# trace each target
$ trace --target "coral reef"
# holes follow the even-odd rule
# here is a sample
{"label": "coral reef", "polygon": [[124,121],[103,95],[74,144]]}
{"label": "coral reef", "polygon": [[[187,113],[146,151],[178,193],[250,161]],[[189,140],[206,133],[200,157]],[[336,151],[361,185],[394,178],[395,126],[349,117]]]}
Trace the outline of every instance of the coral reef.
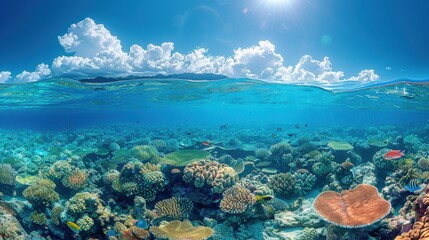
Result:
{"label": "coral reef", "polygon": [[184,220],[188,219],[189,215],[193,208],[193,203],[187,198],[177,197],[174,197],[160,201],[155,204],[155,209],[157,216],[162,217],[168,217],[168,219],[179,220]]}
{"label": "coral reef", "polygon": [[58,194],[55,190],[56,184],[53,182],[47,179],[40,179],[37,181],[32,185],[27,188],[23,191],[23,196],[32,204],[35,209],[40,208],[44,209],[60,199]]}
{"label": "coral reef", "polygon": [[226,188],[233,186],[239,179],[237,174],[234,169],[224,164],[221,164],[215,161],[201,160],[203,161],[196,162],[192,164],[188,164],[185,168],[183,173],[183,180],[188,183],[192,182],[194,186],[198,188],[202,188],[208,186],[213,193],[220,193],[224,192]]}
{"label": "coral reef", "polygon": [[0,187],[1,191],[5,194],[13,194],[15,187],[17,183],[16,179],[17,173],[12,167],[10,164],[0,164]]}
{"label": "coral reef", "polygon": [[203,240],[209,238],[213,233],[213,229],[207,227],[199,226],[195,228],[189,220],[187,220],[182,222],[177,220],[169,222],[164,222],[159,226],[154,226],[150,228],[150,232],[158,239],[178,239],[199,240]]}
{"label": "coral reef", "polygon": [[275,193],[285,195],[285,196],[293,192],[294,190],[295,181],[293,175],[289,173],[279,173],[281,174],[276,174],[271,177],[268,183],[268,185]]}
{"label": "coral reef", "polygon": [[164,187],[168,182],[164,174],[160,171],[158,166],[148,164],[144,164],[140,162],[129,162],[124,166],[119,175],[119,177],[115,171],[110,172],[110,174],[105,176],[105,181],[111,182],[113,189],[117,192],[122,193],[127,196],[140,196],[144,197],[147,201],[151,201],[155,200],[157,193],[163,191]]}
{"label": "coral reef", "polygon": [[391,207],[390,203],[379,196],[376,188],[370,185],[364,184],[359,184],[356,188],[339,193],[331,191],[323,192],[315,199],[314,206],[317,213],[326,221],[345,228],[357,228],[371,225],[385,217],[390,211]]}
{"label": "coral reef", "polygon": [[180,150],[173,152],[166,155],[165,156],[163,160],[164,163],[174,166],[185,166],[189,164],[203,160],[209,159],[211,155],[208,152],[200,150]]}
{"label": "coral reef", "polygon": [[231,187],[224,191],[222,201],[221,199],[220,206],[221,210],[228,213],[234,214],[238,214],[243,213],[247,210],[252,207],[256,200],[255,201],[255,196],[247,189],[239,185],[234,185],[236,186]]}
{"label": "coral reef", "polygon": [[311,191],[316,182],[316,176],[309,172],[297,172],[293,174],[294,183],[294,187],[293,189],[294,193],[298,195],[298,196],[302,196],[306,195],[309,191]]}
{"label": "coral reef", "polygon": [[312,167],[312,171],[315,175],[319,177],[324,176],[330,173],[332,173],[335,167],[334,157],[331,152],[321,152],[321,154],[317,154],[314,158],[315,162]]}
{"label": "coral reef", "polygon": [[79,190],[84,188],[85,187],[88,176],[89,175],[85,172],[76,168],[65,176],[64,177],[62,180],[62,184],[66,187],[75,190]]}

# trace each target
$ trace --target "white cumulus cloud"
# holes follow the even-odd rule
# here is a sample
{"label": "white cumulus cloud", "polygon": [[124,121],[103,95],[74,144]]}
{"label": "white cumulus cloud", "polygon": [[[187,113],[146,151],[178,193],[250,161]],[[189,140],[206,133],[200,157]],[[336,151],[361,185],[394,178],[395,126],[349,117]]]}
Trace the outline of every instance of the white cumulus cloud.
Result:
{"label": "white cumulus cloud", "polygon": [[246,77],[285,83],[331,83],[343,81],[376,81],[380,77],[372,70],[362,70],[358,76],[346,78],[344,72],[334,70],[329,58],[325,57],[321,60],[315,59],[309,55],[305,55],[295,64],[289,66],[284,64],[284,57],[276,51],[275,45],[268,40],[260,41],[257,45],[233,50],[232,56],[211,56],[207,48],[197,48],[188,53],[181,53],[175,50],[174,42],[164,42],[159,45],[150,44],[145,47],[133,44],[128,50],[124,50],[118,37],[114,36],[104,25],[95,23],[91,18],[87,18],[77,23],[71,25],[66,33],[58,38],[60,44],[68,55],[59,56],[54,59],[50,67],[45,64],[39,64],[34,72],[23,71],[14,78],[11,77],[10,72],[0,72],[0,82],[31,82],[53,76],[58,77],[64,76],[81,78],[103,76],[172,74],[177,73],[210,73],[221,74],[231,77]]}
{"label": "white cumulus cloud", "polygon": [[42,79],[49,78],[47,77],[51,76],[51,71],[48,65],[47,65],[43,63],[38,65],[37,64],[36,70],[33,72],[24,71],[19,74],[14,78],[16,79],[12,79],[11,82],[17,82],[21,83],[26,82],[33,82],[38,81]]}
{"label": "white cumulus cloud", "polygon": [[10,79],[11,77],[11,72],[7,71],[1,71],[0,74],[0,83],[4,83]]}
{"label": "white cumulus cloud", "polygon": [[349,80],[356,81],[366,82],[370,81],[374,81],[379,80],[380,76],[376,74],[374,70],[370,70],[366,69],[361,71],[358,76],[351,77]]}

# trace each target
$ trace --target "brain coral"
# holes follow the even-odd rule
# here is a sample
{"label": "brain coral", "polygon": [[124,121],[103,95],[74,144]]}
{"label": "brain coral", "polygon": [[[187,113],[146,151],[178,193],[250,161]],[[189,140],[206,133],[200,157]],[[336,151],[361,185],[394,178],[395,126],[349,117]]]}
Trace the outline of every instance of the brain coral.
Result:
{"label": "brain coral", "polygon": [[294,190],[294,186],[295,182],[294,181],[294,177],[289,173],[279,173],[281,174],[276,174],[274,175],[269,179],[268,186],[276,192],[276,193],[286,195],[293,192]]}
{"label": "brain coral", "polygon": [[234,185],[236,186],[231,187],[224,191],[222,201],[221,199],[220,206],[221,210],[228,213],[237,214],[243,213],[251,207],[252,207],[256,200],[254,194],[253,194],[247,189],[239,185]]}
{"label": "brain coral", "polygon": [[150,229],[150,232],[158,239],[176,239],[197,240],[201,240],[209,238],[213,233],[213,229],[208,227],[199,226],[195,228],[189,220],[183,221],[183,222],[176,220],[169,222],[164,222],[158,227],[153,225]]}
{"label": "brain coral", "polygon": [[33,208],[40,207],[44,208],[55,202],[59,200],[59,194],[55,191],[55,187],[56,187],[55,183],[50,180],[46,179],[39,179],[32,185],[27,188],[23,191],[23,195],[33,206]]}
{"label": "brain coral", "polygon": [[225,164],[220,164],[219,162],[206,160],[201,160],[203,161],[196,162],[187,165],[184,170],[183,180],[188,183],[193,182],[194,186],[198,188],[202,188],[205,186],[209,187],[213,193],[222,193],[225,189],[234,185],[238,180],[238,175],[233,168],[230,167]]}
{"label": "brain coral", "polygon": [[180,197],[174,197],[160,201],[155,204],[155,208],[156,214],[160,217],[165,217],[163,216],[176,220],[183,220],[188,219],[189,215],[193,208],[193,204],[192,201],[185,197],[184,198]]}
{"label": "brain coral", "polygon": [[356,188],[339,193],[331,191],[327,191],[320,194],[314,201],[314,208],[319,215],[326,221],[345,228],[358,228],[368,226],[384,218],[390,211],[391,207],[390,203],[379,196],[377,189],[373,186],[365,184],[359,184]]}

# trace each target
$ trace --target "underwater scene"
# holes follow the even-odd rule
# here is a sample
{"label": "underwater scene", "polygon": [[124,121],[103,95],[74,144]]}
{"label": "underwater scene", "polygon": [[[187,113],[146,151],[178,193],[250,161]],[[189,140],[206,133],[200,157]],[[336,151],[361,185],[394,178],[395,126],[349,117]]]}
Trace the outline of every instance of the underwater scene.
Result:
{"label": "underwater scene", "polygon": [[429,53],[429,23],[425,21],[429,6],[425,1],[362,1],[232,0],[199,1],[130,0],[125,3],[112,0],[41,1],[17,0],[0,4],[5,13],[0,16],[0,187],[0,240],[96,240],[264,240],[408,240],[429,239]]}

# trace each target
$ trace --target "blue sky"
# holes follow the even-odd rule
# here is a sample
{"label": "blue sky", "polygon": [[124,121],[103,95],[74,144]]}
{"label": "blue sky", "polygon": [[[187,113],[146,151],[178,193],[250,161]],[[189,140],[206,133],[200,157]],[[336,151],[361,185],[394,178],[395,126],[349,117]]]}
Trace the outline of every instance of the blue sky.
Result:
{"label": "blue sky", "polygon": [[[232,70],[219,70],[219,59],[205,59],[187,64],[183,70],[196,69],[188,64],[198,64],[196,72],[207,71],[208,67],[200,67],[203,61],[214,61],[216,73],[228,73],[232,76],[254,76],[258,78],[274,75],[279,72],[279,64],[312,73],[311,68],[323,67],[324,57],[328,55],[330,68],[324,67],[324,72],[331,72],[340,79],[347,79],[359,75],[362,70],[373,70],[383,80],[401,77],[427,78],[429,67],[429,22],[425,16],[429,10],[429,2],[422,0],[410,1],[388,0],[366,0],[352,1],[330,0],[320,1],[312,0],[189,0],[183,1],[149,0],[129,0],[125,1],[107,0],[80,0],[68,1],[46,0],[16,0],[1,2],[0,29],[0,71],[10,71],[12,78],[27,69],[27,79],[39,79],[30,77],[33,71],[37,74],[48,71],[44,76],[73,75],[71,67],[52,68],[53,61],[60,56],[74,56],[73,50],[67,53],[64,46],[60,45],[58,37],[67,33],[70,26],[88,18],[96,24],[101,24],[112,36],[117,37],[125,54],[129,54],[130,47],[136,44],[145,49],[149,43],[160,47],[165,42],[174,42],[174,51],[180,52],[184,58],[196,49],[205,48],[204,56],[223,56],[233,59]],[[140,71],[149,74],[155,71],[140,64],[138,68],[132,67],[131,73]],[[252,65],[258,65],[263,59],[272,60],[272,64],[253,71]],[[123,74],[124,69],[131,69],[122,65],[118,71],[109,68],[107,73]],[[83,75],[94,76],[102,73],[80,69]],[[263,55],[259,59],[246,61],[247,57],[254,59],[255,54]],[[47,66],[35,71],[36,66],[44,62]],[[302,60],[303,55],[311,55],[312,59]],[[174,73],[163,68],[160,73]],[[261,45],[259,41],[269,41],[269,44]],[[320,73],[313,71],[319,80]],[[296,77],[306,78],[304,73]],[[92,47],[88,45],[81,52]],[[247,50],[235,53],[237,49]],[[267,75],[267,68],[273,70]],[[275,50],[268,50],[273,46]]]}

